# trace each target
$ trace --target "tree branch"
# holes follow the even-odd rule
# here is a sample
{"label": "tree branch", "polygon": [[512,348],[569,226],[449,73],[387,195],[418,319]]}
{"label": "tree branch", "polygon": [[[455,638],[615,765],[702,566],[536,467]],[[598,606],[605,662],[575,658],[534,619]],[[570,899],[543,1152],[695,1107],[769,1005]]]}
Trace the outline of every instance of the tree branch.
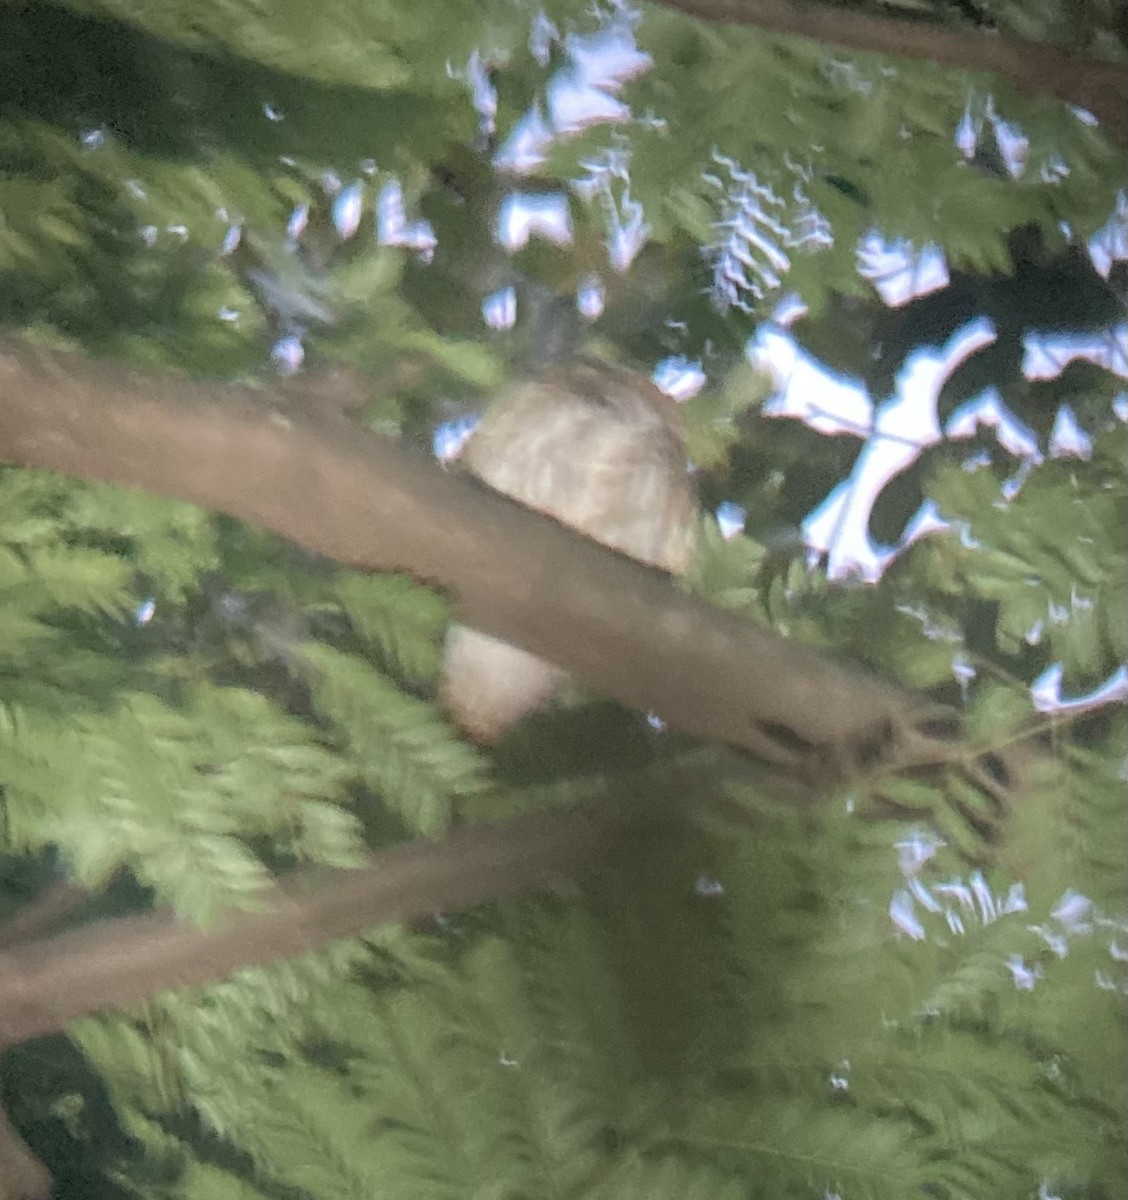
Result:
{"label": "tree branch", "polygon": [[742,747],[773,763],[824,778],[826,770],[895,757],[904,764],[950,760],[954,731],[929,725],[936,712],[908,694],[687,595],[659,571],[640,565],[468,479],[402,453],[392,443],[332,414],[319,395],[308,411],[270,406],[262,393],[175,377],[158,377],[75,355],[0,342],[0,460],[115,482],[185,499],[266,528],[340,562],[367,569],[404,571],[451,594],[464,622],[542,656],[626,705],[659,714],[674,727]]}
{"label": "tree branch", "polygon": [[204,985],[239,969],[308,953],[333,939],[354,936],[383,923],[411,920],[462,909],[575,878],[594,858],[607,852],[625,829],[653,825],[653,813],[604,802],[598,805],[538,812],[499,823],[484,823],[460,829],[439,840],[420,839],[373,854],[364,868],[348,871],[309,871],[255,895],[259,909],[226,913],[219,929],[203,930],[182,924],[170,913],[103,920],[0,952],[0,1048],[63,1030],[76,1019],[98,1012],[122,1010],[166,989]]}
{"label": "tree branch", "polygon": [[1047,43],[987,33],[967,34],[923,22],[874,15],[834,5],[794,0],[656,0],[659,4],[708,21],[747,24],[775,33],[790,34],[849,49],[892,56],[928,60],[943,66],[992,72],[1027,94],[1046,95],[1091,111],[1116,141],[1128,143],[1128,72],[1123,64],[1071,55]]}

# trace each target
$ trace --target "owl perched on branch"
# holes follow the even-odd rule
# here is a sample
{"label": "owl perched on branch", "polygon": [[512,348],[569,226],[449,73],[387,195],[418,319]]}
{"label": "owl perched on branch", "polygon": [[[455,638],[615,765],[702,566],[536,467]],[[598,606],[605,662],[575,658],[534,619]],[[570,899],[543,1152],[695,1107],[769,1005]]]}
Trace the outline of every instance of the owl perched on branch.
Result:
{"label": "owl perched on branch", "polygon": [[[643,376],[606,365],[586,362],[549,371],[535,379],[515,385],[492,406],[468,442],[461,459],[472,472],[496,490],[642,562],[682,574],[691,562],[698,505],[688,474],[677,406]],[[499,640],[455,624],[449,632],[444,658],[442,699],[451,716],[469,736],[482,743],[494,743],[525,716],[542,706],[568,677],[560,668]]]}

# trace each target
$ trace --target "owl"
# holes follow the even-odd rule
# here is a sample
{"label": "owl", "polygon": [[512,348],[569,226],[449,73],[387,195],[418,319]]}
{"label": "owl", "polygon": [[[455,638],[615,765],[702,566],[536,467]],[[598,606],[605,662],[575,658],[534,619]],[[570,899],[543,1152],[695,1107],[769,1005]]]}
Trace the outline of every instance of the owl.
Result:
{"label": "owl", "polygon": [[[533,380],[517,384],[494,403],[466,445],[461,459],[468,469],[494,489],[644,563],[682,574],[691,563],[698,505],[689,475],[676,405],[643,376],[603,364],[585,362],[552,369]],[[543,706],[568,677],[561,669],[505,642],[456,624],[448,634],[443,663],[442,702],[464,733],[482,744],[494,743],[525,716]]]}

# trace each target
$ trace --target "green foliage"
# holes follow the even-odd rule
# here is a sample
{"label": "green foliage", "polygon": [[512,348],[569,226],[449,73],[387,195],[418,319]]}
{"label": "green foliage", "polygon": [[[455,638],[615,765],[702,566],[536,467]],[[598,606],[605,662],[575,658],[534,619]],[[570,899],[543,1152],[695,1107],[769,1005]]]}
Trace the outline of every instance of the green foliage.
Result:
{"label": "green foliage", "polygon": [[176,709],[145,693],[124,693],[111,711],[59,720],[25,708],[8,708],[2,734],[5,747],[4,783],[10,844],[26,850],[51,843],[63,852],[73,874],[86,886],[97,889],[124,865],[194,921],[210,921],[226,904],[250,902],[269,877],[265,866],[246,844],[247,837],[268,836],[289,853],[344,865],[355,864],[360,853],[355,821],[328,801],[337,799],[342,771],[340,762],[314,743],[311,730],[277,712],[264,697],[243,690],[204,686],[185,696]]}
{"label": "green foliage", "polygon": [[341,731],[348,756],[363,778],[397,812],[411,830],[433,834],[443,831],[449,819],[452,801],[471,796],[484,789],[487,780],[486,765],[476,753],[454,735],[431,706],[408,695],[357,657],[345,655],[325,645],[306,645],[298,653],[298,671],[306,677],[315,711]]}
{"label": "green foliage", "polygon": [[[447,731],[428,704],[408,696],[361,660],[303,640],[309,620],[354,618],[357,633],[405,683],[433,683],[446,610],[436,596],[401,579],[327,578],[306,560],[291,555],[289,570],[274,540],[237,532],[228,523],[191,506],[31,472],[3,471],[0,486],[8,519],[0,549],[1,634],[0,733],[7,847],[24,853],[55,845],[78,880],[97,889],[124,867],[189,919],[209,922],[225,905],[251,903],[270,875],[267,863],[305,860],[339,866],[355,865],[363,849],[358,818],[345,807],[346,786],[364,781],[413,828],[434,831],[444,826],[452,801],[484,787],[485,764]],[[320,727],[287,710],[280,668],[325,719]],[[244,585],[217,593],[216,577]],[[269,587],[279,599],[266,606],[260,599]]]}
{"label": "green foliage", "polygon": [[[674,793],[688,782],[734,803],[744,818],[685,825],[678,836],[636,844],[578,895],[521,902],[448,918],[430,935],[386,931],[379,938],[153,1003],[139,1020],[84,1021],[75,1036],[103,1071],[127,1130],[176,1182],[167,1195],[188,1195],[195,1163],[225,1142],[247,1155],[216,1179],[224,1197],[255,1180],[268,1194],[289,1187],[302,1196],[364,1196],[384,1180],[421,1197],[478,1194],[800,1196],[825,1191],[879,1198],[1031,1195],[1045,1182],[1062,1195],[1112,1197],[1120,1168],[1124,1082],[1110,1037],[1122,1044],[1121,1002],[1093,979],[1124,985],[1124,964],[1108,952],[1120,935],[1091,909],[1084,924],[1063,912],[1049,889],[1031,889],[1028,912],[950,900],[961,925],[925,911],[928,937],[897,937],[886,913],[888,895],[904,883],[890,844],[841,806],[832,814],[799,814],[744,781],[739,763],[713,753],[697,763],[698,776],[652,776],[648,785]],[[937,898],[955,864],[942,858],[919,874]],[[1069,768],[1089,795],[1098,784],[1091,765]],[[1008,962],[1032,971],[1033,990],[1016,988]],[[1057,783],[1035,794],[1051,811],[1063,803]],[[1032,820],[1044,841],[1053,844],[1053,821]],[[80,1111],[75,1136],[86,1138],[92,1114]],[[1001,901],[997,874],[979,884]],[[192,1109],[197,1124],[160,1116]],[[1054,936],[1069,944],[1064,958],[1050,949]]]}
{"label": "green foliage", "polygon": [[353,573],[343,573],[337,583],[341,603],[355,629],[373,646],[384,664],[405,681],[435,682],[439,675],[441,641],[448,615],[445,606],[436,594],[416,585],[408,578],[398,575],[363,576]]}
{"label": "green foliage", "polygon": [[[772,190],[780,230],[825,218],[831,244],[789,246],[785,282],[810,305],[809,340],[880,390],[916,341],[943,341],[951,312],[881,309],[856,269],[857,240],[870,230],[941,246],[958,279],[952,309],[995,288],[1008,318],[1027,300],[1016,231],[1033,228],[1046,258],[1105,224],[1123,180],[1119,153],[1063,105],[1000,93],[990,100],[1029,137],[1028,168],[1018,179],[952,145],[961,116],[985,126],[990,82],[915,62],[886,63],[651,7],[638,34],[655,67],[623,88],[636,119],[559,138],[522,187],[599,176],[593,200],[570,196],[575,246],[530,246],[515,257],[520,271],[562,293],[595,270],[608,286],[602,348],[622,361],[697,354],[723,383],[686,406],[688,447],[707,507],[730,498],[749,509],[747,534],[728,540],[704,517],[692,587],[714,603],[963,706],[977,748],[1015,753],[1030,769],[1011,809],[966,771],[858,779],[847,793],[803,804],[736,754],[649,729],[639,717],[581,700],[535,718],[494,754],[469,748],[434,703],[447,610],[443,599],[403,576],[359,576],[194,506],[35,472],[0,470],[0,834],[5,884],[29,863],[46,864],[106,899],[121,878],[143,885],[118,905],[170,904],[195,923],[256,903],[273,877],[303,863],[347,866],[391,840],[561,803],[644,798],[678,815],[564,893],[438,917],[427,929],[391,929],[76,1026],[69,1037],[10,1050],[3,1063],[8,1109],[60,1178],[60,1195],[230,1200],[396,1197],[754,1198],[1110,1200],[1123,1193],[1125,987],[1123,720],[1081,708],[1035,724],[1028,682],[1058,661],[1074,694],[1103,683],[1127,653],[1124,424],[1109,420],[1110,381],[1014,382],[1022,320],[1000,324],[999,385],[1045,437],[1042,405],[1068,397],[1095,443],[1091,459],[1049,459],[1021,475],[1001,452],[973,465],[943,442],[889,500],[897,531],[924,493],[953,525],[904,551],[876,586],[831,582],[802,555],[796,526],[850,469],[857,444],[757,415],[768,384],[734,357],[779,294],[721,313],[709,302],[710,272],[741,183]],[[334,0],[329,5],[88,1],[4,9],[0,62],[0,322],[6,331],[140,364],[273,386],[267,351],[297,321],[311,366],[344,362],[373,381],[364,419],[416,452],[435,428],[522,369],[520,338],[481,336],[480,299],[504,281],[486,244],[500,189],[470,101],[466,64],[479,50],[497,88],[498,142],[543,94],[563,50],[537,61],[526,4]],[[1118,54],[1112,5],[991,4],[998,28]],[[374,200],[392,180],[403,184],[405,219],[427,218],[439,238],[435,262],[371,238]],[[604,239],[639,200],[649,238],[631,273],[609,272]],[[1116,306],[1114,279],[1101,299],[1054,294],[1049,318],[1097,329]],[[332,177],[360,187],[364,217],[352,242],[331,232]],[[564,34],[592,33],[600,17],[565,0],[545,6]],[[307,203],[311,230],[299,254],[285,223]]]}
{"label": "green foliage", "polygon": [[1099,679],[1128,655],[1128,559],[1124,457],[1128,448],[1123,425],[1109,429],[1097,442],[1092,465],[1082,472],[1067,458],[1036,466],[1016,496],[1005,506],[997,505],[998,479],[992,471],[968,473],[952,465],[935,476],[930,490],[969,536],[953,535],[938,553],[945,561],[929,564],[938,581],[944,579],[953,594],[970,593],[996,604],[995,641],[1001,651],[1013,655],[1026,643],[1045,640],[1050,657],[1062,662],[1071,681]]}

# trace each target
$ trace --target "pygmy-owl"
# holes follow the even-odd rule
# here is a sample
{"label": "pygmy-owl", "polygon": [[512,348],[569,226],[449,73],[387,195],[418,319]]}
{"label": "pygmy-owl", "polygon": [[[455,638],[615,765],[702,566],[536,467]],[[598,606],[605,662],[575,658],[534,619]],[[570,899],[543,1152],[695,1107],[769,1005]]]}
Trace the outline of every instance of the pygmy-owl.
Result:
{"label": "pygmy-owl", "polygon": [[[466,445],[461,461],[478,477],[498,491],[644,563],[682,574],[691,562],[698,505],[689,475],[676,405],[644,376],[602,364],[584,362],[552,370],[514,386],[493,404]],[[443,670],[442,699],[449,713],[464,732],[479,742],[494,743],[522,718],[543,705],[568,677],[561,669],[507,643],[457,624],[448,633]]]}

